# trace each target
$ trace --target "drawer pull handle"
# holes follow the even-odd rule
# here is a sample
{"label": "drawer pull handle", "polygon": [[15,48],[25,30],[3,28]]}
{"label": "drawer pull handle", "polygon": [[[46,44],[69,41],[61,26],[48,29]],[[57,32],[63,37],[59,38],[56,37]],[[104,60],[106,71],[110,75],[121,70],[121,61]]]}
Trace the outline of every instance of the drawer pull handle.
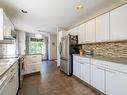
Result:
{"label": "drawer pull handle", "polygon": [[110,67],[110,66],[105,64],[101,64],[101,65]]}
{"label": "drawer pull handle", "polygon": [[38,63],[36,62],[31,62],[34,63]]}
{"label": "drawer pull handle", "polygon": [[32,56],[32,58],[38,57],[36,56]]}
{"label": "drawer pull handle", "polygon": [[14,67],[10,72],[12,72],[16,69]]}
{"label": "drawer pull handle", "polygon": [[1,85],[6,81],[7,77],[6,74],[0,81],[0,85]]}
{"label": "drawer pull handle", "polygon": [[106,69],[107,72],[115,74],[115,72],[107,70]]}
{"label": "drawer pull handle", "polygon": [[38,70],[36,69],[31,69],[34,70]]}
{"label": "drawer pull handle", "polygon": [[14,74],[10,80],[9,82],[11,83],[12,82],[14,78],[16,73],[14,73]]}
{"label": "drawer pull handle", "polygon": [[101,67],[97,67],[95,68],[102,70],[106,70],[101,68],[99,68]]}

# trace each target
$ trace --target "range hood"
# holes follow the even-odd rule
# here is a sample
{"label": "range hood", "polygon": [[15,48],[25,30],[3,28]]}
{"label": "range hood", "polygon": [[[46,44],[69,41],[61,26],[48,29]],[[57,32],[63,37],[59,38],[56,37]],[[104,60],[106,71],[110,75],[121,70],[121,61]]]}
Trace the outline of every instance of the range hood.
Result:
{"label": "range hood", "polygon": [[14,31],[10,31],[12,32],[9,32],[5,34],[4,33],[3,40],[0,40],[0,44],[14,44],[16,39],[16,32]]}

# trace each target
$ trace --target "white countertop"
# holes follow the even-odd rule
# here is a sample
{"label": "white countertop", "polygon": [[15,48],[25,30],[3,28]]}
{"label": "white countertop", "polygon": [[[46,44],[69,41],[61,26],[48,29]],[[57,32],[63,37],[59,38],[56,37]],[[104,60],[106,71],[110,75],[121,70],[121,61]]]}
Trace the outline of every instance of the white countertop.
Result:
{"label": "white countertop", "polygon": [[8,69],[20,58],[11,58],[9,59],[0,59],[0,79],[1,77],[4,73],[7,73],[5,72],[9,70]]}
{"label": "white countertop", "polygon": [[72,54],[77,56],[84,57],[94,59],[105,61],[117,63],[127,65],[127,58],[123,58],[111,57],[102,56],[96,55],[82,55],[82,56],[79,54]]}

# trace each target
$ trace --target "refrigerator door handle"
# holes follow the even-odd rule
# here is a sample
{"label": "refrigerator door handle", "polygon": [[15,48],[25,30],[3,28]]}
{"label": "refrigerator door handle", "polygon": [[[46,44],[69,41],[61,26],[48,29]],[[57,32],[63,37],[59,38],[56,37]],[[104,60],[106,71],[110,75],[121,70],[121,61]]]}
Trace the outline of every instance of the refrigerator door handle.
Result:
{"label": "refrigerator door handle", "polygon": [[60,41],[59,49],[59,53],[61,56],[62,49],[62,45]]}

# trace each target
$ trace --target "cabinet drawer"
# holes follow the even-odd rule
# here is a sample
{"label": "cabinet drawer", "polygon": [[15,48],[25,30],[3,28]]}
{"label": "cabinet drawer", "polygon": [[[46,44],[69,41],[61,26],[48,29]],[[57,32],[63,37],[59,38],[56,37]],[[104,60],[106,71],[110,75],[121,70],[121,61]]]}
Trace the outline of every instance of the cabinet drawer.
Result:
{"label": "cabinet drawer", "polygon": [[15,63],[14,64],[9,70],[7,73],[10,75],[15,74],[13,73],[18,72],[18,63],[17,62]]}
{"label": "cabinet drawer", "polygon": [[111,64],[109,62],[100,60],[95,59],[91,59],[91,64],[94,65],[101,66],[107,68],[111,67]]}
{"label": "cabinet drawer", "polygon": [[27,55],[25,58],[28,60],[40,60],[41,59],[41,55]]}
{"label": "cabinet drawer", "polygon": [[91,64],[96,65],[107,68],[108,69],[116,70],[124,73],[127,73],[127,65],[122,64],[118,63],[110,62],[104,61],[93,59],[91,59]]}
{"label": "cabinet drawer", "polygon": [[40,61],[32,61],[34,60],[25,62],[25,64],[40,64]]}
{"label": "cabinet drawer", "polygon": [[26,66],[25,69],[26,67],[25,72],[27,74],[40,71],[40,64],[33,64],[31,65],[30,63],[29,65],[24,65]]}
{"label": "cabinet drawer", "polygon": [[110,64],[109,70],[110,69],[115,70],[120,72],[125,73],[127,74],[127,65],[122,64],[118,63],[109,62]]}
{"label": "cabinet drawer", "polygon": [[88,58],[77,56],[74,57],[75,61],[85,63],[90,63],[90,59]]}

